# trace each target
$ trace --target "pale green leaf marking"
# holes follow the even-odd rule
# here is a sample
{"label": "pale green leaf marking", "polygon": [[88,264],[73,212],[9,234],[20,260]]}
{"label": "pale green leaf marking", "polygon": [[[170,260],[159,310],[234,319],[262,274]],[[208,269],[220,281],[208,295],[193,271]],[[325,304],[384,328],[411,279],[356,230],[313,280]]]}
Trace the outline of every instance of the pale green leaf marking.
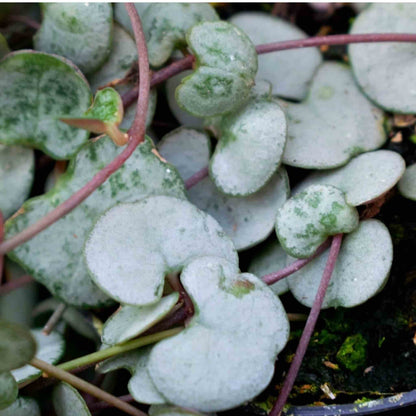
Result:
{"label": "pale green leaf marking", "polygon": [[[10,256],[18,262],[37,280],[48,288],[54,296],[72,305],[85,307],[98,306],[109,302],[108,297],[98,289],[89,277],[82,254],[83,248],[87,234],[100,215],[118,202],[134,202],[149,195],[162,194],[185,198],[185,192],[183,183],[174,167],[164,163],[152,152],[154,148],[150,139],[146,139],[120,169],[115,173],[86,200],[75,209],[31,240],[15,249]],[[120,153],[122,149],[114,145],[108,137],[104,137],[96,142],[87,144],[70,164],[67,171],[52,190],[43,196],[29,200],[23,206],[24,213],[6,222],[6,238],[10,237],[36,221],[71,196]],[[43,255],[47,252],[48,256]]]}
{"label": "pale green leaf marking", "polygon": [[[62,335],[56,332],[53,332],[47,336],[43,334],[40,329],[34,329],[30,331],[36,342],[37,346],[36,357],[51,364],[55,364],[60,360],[64,353],[65,346],[65,342]],[[11,372],[17,383],[21,383],[26,381],[35,379],[41,376],[42,371],[30,365],[26,365]]]}
{"label": "pale green leaf marking", "polygon": [[3,410],[0,410],[0,416],[41,416],[40,410],[38,404],[34,399],[30,398],[22,397],[18,397],[10,406]]}
{"label": "pale green leaf marking", "polygon": [[39,52],[29,51],[19,51],[10,54],[0,62],[0,100],[2,104],[2,110],[0,114],[0,142],[6,144],[19,144],[40,149],[55,159],[66,159],[72,157],[86,141],[89,135],[86,131],[70,127],[59,121],[60,117],[78,116],[88,109],[92,99],[88,84],[80,72],[68,61],[63,58]]}
{"label": "pale green leaf marking", "polygon": [[386,139],[383,127],[383,113],[372,104],[361,92],[355,83],[351,72],[346,65],[333,62],[328,62],[321,65],[314,76],[309,94],[305,101],[299,104],[283,104],[286,108],[286,114],[288,118],[288,138],[283,158],[283,163],[293,166],[305,168],[327,169],[345,165],[353,156],[381,147]]}
{"label": "pale green leaf marking", "polygon": [[30,332],[22,326],[2,320],[0,322],[0,371],[1,373],[18,368],[30,361],[34,357],[36,350],[36,343]]}
{"label": "pale green leaf marking", "polygon": [[306,258],[312,255],[316,250],[329,236],[341,233],[348,233],[354,230],[358,225],[359,218],[357,210],[353,207],[346,203],[343,192],[333,186],[321,185],[311,185],[303,191],[289,199],[277,213],[276,222],[276,233],[280,243],[285,251],[293,257],[302,258]]}
{"label": "pale green leaf marking", "polygon": [[[381,44],[373,43],[360,44],[349,46],[349,55],[355,78],[365,94],[379,106],[388,111],[407,114],[416,112],[416,90],[413,86],[414,81],[412,75],[416,70],[416,63],[414,59],[416,48],[415,43],[398,43],[390,42]],[[374,4],[367,8],[355,19],[350,32],[351,34],[372,33],[416,33],[416,4],[389,3],[391,4]]]}
{"label": "pale green leaf marking", "polygon": [[84,400],[77,390],[73,387],[67,383],[61,382],[54,388],[52,396],[53,405],[57,415],[62,416],[92,416]]}
{"label": "pale green leaf marking", "polygon": [[314,173],[308,177],[295,188],[294,193],[301,192],[311,185],[331,185],[336,187],[344,192],[346,201],[351,205],[355,206],[367,204],[381,196],[394,187],[403,175],[405,170],[405,162],[401,156],[395,152],[387,150],[380,150],[362,154],[354,158],[344,166],[333,170],[323,171]]}
{"label": "pale green leaf marking", "polygon": [[102,338],[102,342],[107,345],[113,345],[125,342],[141,334],[165,317],[173,308],[176,304],[179,298],[179,294],[176,292],[160,299],[160,301],[152,305],[146,306],[134,306],[124,305],[109,318],[105,323],[103,327]]}
{"label": "pale green leaf marking", "polygon": [[[258,57],[258,70],[256,81],[260,79],[266,79],[272,83],[273,87],[273,94],[293,100],[303,100],[306,96],[313,76],[317,68],[322,61],[321,53],[318,48],[304,48],[304,49],[285,51],[263,54]],[[302,39],[307,37],[306,33],[290,23],[284,20],[266,13],[258,12],[242,12],[236,14],[231,17],[230,22],[234,24],[244,31],[250,38],[255,45],[288,40]]]}
{"label": "pale green leaf marking", "polygon": [[[182,271],[181,280],[183,285],[196,307],[196,313],[185,330],[170,339],[164,340],[155,345],[150,353],[149,369],[150,375],[156,387],[172,404],[205,412],[219,411],[235,407],[251,399],[260,393],[269,383],[274,371],[274,364],[277,354],[284,346],[288,338],[289,327],[286,315],[280,301],[266,285],[253,275],[245,273],[240,275],[237,266],[223,259],[214,257],[204,257],[193,261]],[[238,388],[234,387],[238,379]]]}
{"label": "pale green leaf marking", "polygon": [[403,196],[412,200],[416,200],[416,164],[412,164],[406,168],[405,172],[398,185],[398,189]]}
{"label": "pale green leaf marking", "polygon": [[34,154],[32,150],[14,146],[8,146],[0,145],[0,209],[4,217],[7,218],[15,212],[22,204],[26,199],[30,191],[32,185],[34,174]]}
{"label": "pale green leaf marking", "polygon": [[[393,258],[393,252],[392,241],[388,229],[380,221],[372,219],[360,222],[359,227],[349,235],[345,236],[326,295],[324,299],[323,308],[334,307],[353,307],[363,303],[376,294],[382,289],[388,278]],[[328,250],[299,271],[288,278],[289,286],[296,299],[304,305],[310,307],[312,306],[328,256]]]}
{"label": "pale green leaf marking", "polygon": [[4,409],[8,407],[16,400],[18,393],[18,387],[16,382],[10,372],[0,372],[0,410]]}
{"label": "pale green leaf marking", "polygon": [[51,3],[49,4],[42,4],[43,18],[41,27],[34,37],[35,49],[63,56],[69,59],[86,74],[94,72],[106,61],[111,49],[113,24],[112,19],[112,8],[110,3]]}
{"label": "pale green leaf marking", "polygon": [[119,204],[108,211],[99,219],[88,238],[85,247],[85,254],[87,266],[93,279],[101,289],[114,299],[122,303],[134,305],[143,305],[155,303],[161,298],[164,286],[164,278],[167,273],[179,272],[193,258],[205,255],[214,255],[226,258],[236,264],[238,261],[236,252],[232,243],[215,220],[186,201],[166,196],[154,196],[129,204]]}

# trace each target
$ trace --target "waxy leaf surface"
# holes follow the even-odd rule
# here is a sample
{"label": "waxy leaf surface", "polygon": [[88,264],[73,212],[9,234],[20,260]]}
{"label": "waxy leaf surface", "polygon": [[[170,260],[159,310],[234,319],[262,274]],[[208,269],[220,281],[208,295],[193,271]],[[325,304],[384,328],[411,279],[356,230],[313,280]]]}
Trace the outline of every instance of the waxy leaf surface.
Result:
{"label": "waxy leaf surface", "polygon": [[42,51],[59,55],[68,58],[86,74],[96,71],[105,61],[110,53],[113,27],[112,18],[112,6],[108,3],[51,3],[42,5],[43,18],[41,27],[34,37],[35,49]]}
{"label": "waxy leaf surface", "polygon": [[18,395],[18,387],[16,382],[14,378],[10,372],[0,372],[0,410],[4,409],[10,406],[16,399]]}
{"label": "waxy leaf surface", "polygon": [[[391,112],[406,113],[416,113],[416,91],[413,86],[414,80],[412,76],[416,70],[416,62],[414,58],[416,51],[416,45],[412,42],[407,43],[388,42],[384,43],[364,43],[349,46],[349,55],[355,78],[365,94],[379,106]],[[401,3],[387,3],[383,4],[373,4],[362,12],[354,21],[350,34],[373,33],[416,33],[416,5],[412,3],[405,4]]]}
{"label": "waxy leaf surface", "polygon": [[39,52],[29,51],[12,52],[0,62],[0,100],[2,104],[2,110],[0,114],[0,142],[8,145],[19,144],[40,149],[52,157],[58,159],[67,159],[73,156],[88,138],[89,133],[84,130],[76,129],[59,121],[60,117],[78,116],[87,110],[91,103],[92,97],[87,82],[80,72],[68,61],[63,58]]}
{"label": "waxy leaf surface", "polygon": [[73,387],[67,383],[61,382],[54,388],[52,396],[53,404],[55,410],[58,416],[92,416],[84,400],[78,391]]}
{"label": "waxy leaf surface", "polygon": [[16,146],[5,146],[0,144],[0,209],[4,217],[7,218],[15,212],[20,207],[27,197],[30,191],[32,185],[34,174],[34,154],[32,150]]}
{"label": "waxy leaf surface", "polygon": [[10,406],[5,409],[0,410],[0,416],[41,416],[40,410],[38,404],[34,399],[30,398],[22,397],[18,397]]}
{"label": "waxy leaf surface", "polygon": [[400,180],[398,187],[399,191],[403,196],[412,200],[416,200],[416,163],[407,167],[403,176]]}
{"label": "waxy leaf surface", "polygon": [[[70,304],[78,306],[98,306],[109,301],[108,297],[97,288],[90,279],[83,259],[82,252],[87,234],[100,215],[112,206],[123,201],[132,202],[153,194],[165,194],[185,198],[185,193],[183,183],[174,167],[164,163],[152,152],[154,148],[150,139],[146,139],[120,169],[115,173],[86,200],[71,212],[26,243],[20,246],[12,252],[12,257],[31,273],[35,279],[46,286],[54,296]],[[6,226],[7,238],[20,231],[36,221],[68,198],[85,184],[99,171],[118,155],[123,149],[113,144],[108,137],[104,137],[94,143],[87,144],[70,164],[67,171],[52,190],[43,196],[29,200],[24,205],[24,213],[8,221]],[[47,252],[48,256],[43,255]]]}
{"label": "waxy leaf surface", "polygon": [[203,414],[199,412],[191,410],[181,408],[176,406],[162,405],[152,405],[149,409],[149,416],[214,416],[214,413],[206,414],[208,413]]}
{"label": "waxy leaf surface", "polygon": [[[360,222],[359,227],[349,235],[345,236],[341,248],[329,286],[324,299],[323,308],[334,307],[354,307],[368,300],[382,289],[388,277],[393,257],[392,241],[388,230],[380,221],[372,219]],[[328,256],[329,250],[313,260],[299,271],[288,277],[289,286],[293,294],[300,303],[311,308],[316,295]]]}
{"label": "waxy leaf surface", "polygon": [[[321,55],[318,48],[306,48],[302,49],[286,51],[281,51],[259,55],[258,60],[258,71],[256,79],[265,79],[271,82],[273,86],[273,94],[289,99],[296,100],[302,100],[306,97],[311,80],[317,68],[322,61]],[[305,33],[290,23],[284,20],[266,13],[258,12],[241,12],[233,15],[230,21],[245,32],[250,38],[255,45],[289,40],[302,39],[308,37]]]}
{"label": "waxy leaf surface", "polygon": [[247,273],[240,274],[237,266],[223,259],[214,257],[207,257],[194,260],[181,273],[181,282],[194,303],[196,312],[186,329],[177,335],[156,344],[151,351],[149,365],[149,373],[156,387],[172,404],[205,412],[229,409],[251,399],[260,393],[269,383],[274,371],[274,364],[277,354],[284,346],[288,338],[289,326],[285,312],[279,300],[268,287],[255,276]]}
{"label": "waxy leaf surface", "polygon": [[343,192],[337,188],[332,186],[320,185],[311,185],[303,191],[289,199],[278,212],[276,219],[276,233],[284,250],[292,256],[299,258],[306,258],[312,255],[316,250],[329,236],[341,233],[347,233],[353,231],[358,225],[359,218],[358,213],[355,208],[346,203]]}
{"label": "waxy leaf surface", "polygon": [[189,46],[196,58],[196,71],[184,79],[176,91],[176,98],[179,105],[194,116],[203,117],[209,117],[229,112],[235,109],[248,99],[257,70],[257,55],[254,46],[246,34],[235,26],[223,21],[217,22],[206,22],[195,25],[187,34],[187,41]]}
{"label": "waxy leaf surface", "polygon": [[383,127],[383,112],[378,109],[364,96],[356,85],[351,72],[347,66],[340,63],[328,62],[321,65],[314,76],[309,94],[305,101],[299,104],[285,104],[288,121],[288,138],[283,158],[283,163],[293,166],[305,168],[328,169],[344,165],[353,157],[361,153],[381,147],[386,139]]}
{"label": "waxy leaf surface", "polygon": [[86,242],[85,251],[86,262],[93,279],[108,295],[122,303],[136,305],[143,305],[155,303],[161,298],[164,286],[164,278],[167,273],[180,272],[185,265],[194,258],[206,255],[214,255],[226,258],[237,265],[238,261],[235,249],[231,241],[214,219],[186,201],[166,196],[154,196],[129,204],[119,204],[108,211],[99,219]]}

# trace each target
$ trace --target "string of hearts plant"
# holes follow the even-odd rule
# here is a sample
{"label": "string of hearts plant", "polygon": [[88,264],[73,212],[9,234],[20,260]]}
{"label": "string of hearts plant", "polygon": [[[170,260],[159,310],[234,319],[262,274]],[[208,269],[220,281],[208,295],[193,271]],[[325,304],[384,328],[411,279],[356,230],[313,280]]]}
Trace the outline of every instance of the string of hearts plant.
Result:
{"label": "string of hearts plant", "polygon": [[[289,319],[278,296],[288,290],[311,311],[291,366],[271,416],[281,415],[322,308],[358,306],[380,291],[386,282],[393,259],[392,238],[380,220],[359,217],[357,207],[375,203],[398,183],[401,194],[416,200],[416,169],[395,152],[379,149],[386,141],[383,110],[406,114],[416,112],[416,94],[406,86],[406,75],[414,71],[415,5],[375,4],[363,11],[355,21],[350,34],[305,39],[302,31],[279,19],[257,12],[235,14],[229,22],[221,21],[212,6],[201,4],[115,4],[77,4],[42,4],[43,21],[33,40],[35,49],[7,53],[7,43],[0,37],[4,57],[0,62],[0,196],[0,209],[7,221],[0,220],[0,257],[6,254],[54,296],[36,307],[37,312],[55,311],[44,333],[39,329],[27,330],[9,322],[0,321],[0,415],[40,415],[36,400],[18,395],[18,389],[34,382],[43,372],[63,382],[54,387],[52,403],[58,415],[90,415],[91,407],[77,391],[82,391],[132,415],[144,415],[140,409],[68,372],[97,363],[101,374],[125,367],[131,374],[128,398],[149,406],[149,416],[208,415],[236,407],[258,396],[272,380],[276,358],[289,339]],[[26,201],[34,176],[34,147],[56,160],[70,160],[67,170],[45,194]],[[182,126],[166,135],[156,146],[147,134],[156,106],[156,85],[166,83],[167,101]],[[60,318],[83,336],[101,344],[97,351],[55,367],[64,354],[65,340],[57,322]],[[323,62],[316,45],[350,44],[351,67],[337,62]],[[252,261],[247,273],[240,272],[238,252],[261,244],[275,229],[277,237]],[[100,335],[79,309],[97,309],[121,305],[100,327]],[[291,190],[285,166],[317,170]],[[20,286],[14,279],[0,287],[1,294]],[[16,274],[16,264],[6,262],[6,275]],[[90,132],[101,135],[89,141]],[[212,153],[212,136],[218,141]]]}

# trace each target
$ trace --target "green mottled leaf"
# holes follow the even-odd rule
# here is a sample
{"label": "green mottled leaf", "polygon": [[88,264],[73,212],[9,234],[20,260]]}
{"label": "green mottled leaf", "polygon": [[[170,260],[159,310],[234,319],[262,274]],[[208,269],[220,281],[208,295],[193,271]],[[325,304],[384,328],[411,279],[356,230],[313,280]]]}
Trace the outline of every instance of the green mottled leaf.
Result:
{"label": "green mottled leaf", "polygon": [[[416,48],[415,43],[370,43],[353,45],[349,46],[349,55],[356,80],[365,94],[379,106],[391,112],[406,113],[416,113],[416,90],[412,87],[413,79],[412,75],[416,70],[416,63],[414,59]],[[396,3],[374,4],[362,11],[354,21],[350,33],[354,34],[367,33],[416,33],[416,6],[413,2],[408,4]]]}
{"label": "green mottled leaf", "polygon": [[5,38],[1,33],[0,36],[0,59],[4,57],[4,56],[10,52],[10,51],[9,47]]}
{"label": "green mottled leaf", "polygon": [[[388,230],[380,221],[371,219],[362,221],[357,229],[344,238],[330,283],[324,299],[323,308],[334,307],[353,307],[366,301],[380,291],[387,281],[393,257],[392,241]],[[325,253],[313,260],[299,271],[288,278],[289,286],[296,299],[306,306],[312,307],[321,278],[328,257],[329,249]]]}
{"label": "green mottled leaf", "polygon": [[62,121],[71,126],[88,130],[89,131],[100,134],[106,134],[111,137],[114,142],[118,145],[125,145],[128,140],[127,134],[120,131],[118,127],[123,119],[124,111],[122,100],[118,92],[114,88],[107,87],[97,92],[92,105],[84,114],[84,115],[73,118],[61,118]]}
{"label": "green mottled leaf", "polygon": [[184,181],[188,179],[203,168],[208,166],[211,150],[211,145],[209,137],[206,133],[184,127],[180,127],[165,135],[158,144],[158,149],[161,156],[171,163],[177,168],[179,173]]}
{"label": "green mottled leaf", "polygon": [[209,117],[232,111],[241,106],[249,97],[257,70],[257,55],[254,46],[246,34],[235,26],[223,21],[217,22],[205,22],[194,25],[187,35],[187,42],[196,59],[196,71],[184,79],[176,91],[176,100],[181,107],[193,115],[199,117]]}
{"label": "green mottled leaf", "polygon": [[112,8],[110,3],[52,3],[48,4],[42,4],[43,18],[41,27],[34,37],[35,49],[49,53],[53,53],[68,58],[86,74],[96,71],[106,60],[111,50],[112,34]]}
{"label": "green mottled leaf", "polygon": [[348,233],[357,228],[359,219],[358,213],[355,208],[351,206],[346,202],[342,191],[332,186],[322,185],[311,185],[303,191],[289,199],[278,212],[276,219],[276,233],[280,243],[285,251],[294,257],[301,258],[306,258],[312,255],[321,244],[330,236],[340,233]]}
{"label": "green mottled leaf", "polygon": [[[215,255],[227,258],[234,263],[238,262],[236,252],[231,242],[215,220],[186,201],[166,196],[154,196],[129,204],[120,204],[107,211],[97,222],[86,242],[85,249],[86,262],[92,278],[102,290],[114,299],[122,303],[134,305],[143,305],[155,303],[161,298],[164,286],[164,278],[167,273],[179,272],[193,258],[205,255]],[[112,278],[117,274],[117,279]]]}
{"label": "green mottled leaf", "polygon": [[20,367],[30,361],[34,357],[36,350],[36,345],[35,341],[28,330],[21,326],[16,324],[1,320],[0,323],[0,354],[1,358],[0,363],[0,373],[6,372]]}
{"label": "green mottled leaf", "polygon": [[[57,332],[53,332],[48,335],[43,334],[40,329],[34,329],[30,331],[36,342],[37,346],[36,357],[51,364],[55,364],[63,357],[65,346],[65,342],[62,335]],[[20,383],[38,378],[41,375],[42,371],[30,365],[26,365],[22,367],[12,371],[12,374],[16,380],[17,383]]]}
{"label": "green mottled leaf", "polygon": [[[182,271],[181,278],[182,284],[196,306],[196,312],[185,330],[175,336],[157,343],[153,348],[150,355],[149,368],[150,375],[156,387],[171,404],[206,412],[224,410],[234,407],[251,399],[260,393],[269,383],[273,374],[276,356],[288,339],[289,327],[286,315],[280,301],[266,285],[253,275],[245,273],[240,275],[236,265],[220,258],[205,257],[194,260]],[[234,387],[237,379],[239,388]]]}
{"label": "green mottled leaf", "polygon": [[[199,412],[193,411],[194,410],[184,409],[176,406],[160,405],[152,405],[149,410],[149,416],[204,416],[204,415]],[[215,414],[211,413],[209,414],[205,414],[205,416],[210,416],[215,416]]]}
{"label": "green mottled leaf", "polygon": [[[303,100],[306,96],[313,76],[322,59],[319,49],[315,48],[305,48],[302,49],[263,54],[258,57],[258,63],[259,67],[256,79],[265,79],[269,81],[273,84],[273,94],[293,100]],[[290,23],[284,20],[266,13],[258,12],[242,12],[236,14],[231,17],[230,22],[234,24],[244,31],[250,38],[255,45],[289,40],[302,39],[308,37],[305,33]]]}
{"label": "green mottled leaf", "polygon": [[[163,163],[152,151],[153,145],[150,139],[146,139],[120,169],[115,173],[85,201],[64,217],[26,243],[15,249],[11,254],[12,258],[19,263],[37,280],[48,288],[54,296],[69,304],[79,306],[96,306],[109,302],[108,297],[97,288],[90,279],[83,259],[82,252],[86,236],[92,226],[101,214],[117,203],[122,201],[131,202],[153,194],[165,194],[185,198],[184,184],[175,169],[171,165]],[[87,144],[70,164],[67,171],[52,190],[43,196],[29,200],[24,205],[24,213],[6,222],[6,238],[10,237],[36,221],[68,198],[85,184],[99,171],[118,155],[123,150],[114,145],[107,136],[93,143]],[[48,256],[43,255],[47,252]]]}
{"label": "green mottled leaf", "polygon": [[[100,339],[96,329],[93,324],[92,318],[88,316],[86,311],[80,311],[73,307],[67,305],[62,315],[61,319],[67,323],[74,330],[81,335],[97,343]],[[53,298],[49,298],[38,304],[33,310],[33,316],[35,317],[46,313],[50,316],[61,303],[61,302]]]}
{"label": "green mottled leaf", "polygon": [[416,201],[416,163],[407,167],[403,176],[399,181],[398,188],[401,194],[405,197]]}
{"label": "green mottled leaf", "polygon": [[[257,252],[256,250],[255,256],[250,263],[248,268],[248,272],[260,277],[262,277],[268,274],[276,272],[284,268],[287,262],[287,254],[275,239],[261,246]],[[289,290],[287,279],[283,279],[270,286],[270,287],[276,295],[281,295]]]}
{"label": "green mottled leaf", "polygon": [[128,384],[128,390],[135,400],[141,403],[150,404],[161,404],[166,403],[165,399],[156,388],[148,372],[148,365],[149,357],[152,347],[150,346],[116,356],[116,357],[105,360],[99,367],[99,371],[103,373],[107,373],[114,370],[123,368],[129,371],[132,376]]}
{"label": "green mottled leaf", "polygon": [[386,139],[383,127],[383,113],[369,102],[356,85],[351,72],[346,65],[328,61],[320,66],[313,79],[311,88],[308,96],[304,102],[299,104],[285,104],[288,121],[288,138],[283,158],[284,163],[293,166],[305,168],[328,169],[344,165],[353,157],[359,154],[382,146]]}
{"label": "green mottled leaf", "polygon": [[6,219],[15,212],[20,207],[27,197],[30,191],[32,185],[34,174],[34,155],[32,150],[14,146],[5,146],[0,144],[0,210]]}
{"label": "green mottled leaf", "polygon": [[0,115],[0,142],[6,144],[20,144],[40,149],[56,159],[66,159],[72,157],[86,141],[89,135],[86,131],[72,128],[59,121],[59,117],[75,116],[85,112],[91,103],[91,95],[88,84],[80,72],[68,61],[63,58],[34,51],[18,51],[10,54],[0,62],[0,100],[2,104],[2,111]]}
{"label": "green mottled leaf", "polygon": [[176,100],[175,94],[176,88],[180,85],[184,78],[192,74],[193,70],[188,70],[180,73],[168,79],[165,84],[166,86],[166,96],[170,110],[181,125],[192,128],[198,129],[202,129],[204,124],[203,119],[193,116],[186,111],[182,109],[179,105]]}
{"label": "green mottled leaf", "polygon": [[346,165],[335,170],[316,172],[309,176],[296,187],[294,191],[296,193],[301,192],[311,185],[331,185],[336,187],[345,193],[345,200],[351,205],[355,206],[367,204],[384,194],[395,186],[404,173],[405,167],[405,162],[401,156],[395,152],[387,150],[379,150],[359,155],[351,160]]}
{"label": "green mottled leaf", "polygon": [[[123,3],[116,3],[113,5],[114,9],[114,17],[115,21],[119,23],[131,36],[135,36],[134,35],[129,16],[125,6]],[[143,18],[143,14],[146,9],[151,3],[146,3],[133,3],[141,19]]]}
{"label": "green mottled leaf", "polygon": [[18,387],[16,382],[10,372],[0,372],[0,410],[9,407],[16,399],[18,395]]}
{"label": "green mottled leaf", "polygon": [[106,321],[103,327],[102,338],[102,342],[107,345],[115,345],[132,339],[144,332],[165,317],[174,307],[178,301],[179,297],[179,293],[175,292],[160,299],[160,301],[152,305],[146,306],[134,306],[124,305]]}
{"label": "green mottled leaf", "polygon": [[[88,77],[91,88],[94,92],[100,87],[104,86],[113,81],[124,78],[137,60],[137,49],[133,38],[122,27],[115,23],[114,28],[111,51],[110,55],[104,64],[95,72]],[[120,6],[125,9],[124,4],[116,4],[115,7]]]}
{"label": "green mottled leaf", "polygon": [[30,398],[22,397],[18,397],[10,406],[3,410],[0,410],[0,416],[41,416],[39,407],[37,403],[34,399]]}
{"label": "green mottled leaf", "polygon": [[169,58],[174,50],[186,46],[186,41],[185,36],[189,28],[202,21],[213,21],[218,20],[218,16],[214,9],[209,4],[195,3],[154,3],[145,8],[143,12],[143,27],[146,37],[148,49],[149,61],[152,66],[158,67],[165,63]]}
{"label": "green mottled leaf", "polygon": [[52,398],[54,408],[58,416],[92,416],[84,400],[77,390],[73,387],[67,383],[61,382],[54,388]]}
{"label": "green mottled leaf", "polygon": [[267,238],[274,229],[275,219],[277,210],[283,205],[289,196],[289,186],[287,174],[284,168],[277,171],[263,188],[250,196],[244,197],[234,197],[221,194],[217,189],[210,178],[206,178],[194,185],[188,192],[189,200],[198,207],[216,219],[233,242],[237,250],[243,250],[254,246]]}

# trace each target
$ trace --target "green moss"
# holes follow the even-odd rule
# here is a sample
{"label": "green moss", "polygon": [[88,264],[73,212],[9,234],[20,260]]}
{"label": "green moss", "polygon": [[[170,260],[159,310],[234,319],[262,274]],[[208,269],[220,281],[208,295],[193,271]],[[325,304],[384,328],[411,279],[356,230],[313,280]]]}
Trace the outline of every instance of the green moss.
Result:
{"label": "green moss", "polygon": [[339,363],[349,370],[354,371],[361,367],[365,365],[367,353],[367,342],[361,334],[356,334],[346,338],[344,342],[338,351],[336,357]]}

